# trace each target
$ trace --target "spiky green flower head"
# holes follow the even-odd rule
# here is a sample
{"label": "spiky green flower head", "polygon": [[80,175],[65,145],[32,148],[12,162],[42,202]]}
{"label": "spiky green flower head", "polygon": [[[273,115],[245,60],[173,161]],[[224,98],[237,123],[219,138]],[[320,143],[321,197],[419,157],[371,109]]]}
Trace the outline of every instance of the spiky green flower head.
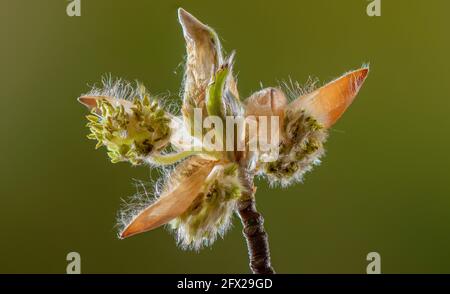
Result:
{"label": "spiky green flower head", "polygon": [[121,103],[112,99],[101,98],[96,100],[97,105],[87,117],[89,121],[87,125],[91,132],[87,138],[97,141],[96,149],[105,145],[108,151],[108,155],[113,163],[124,161],[128,161],[135,165],[141,164],[153,154],[164,148],[169,143],[171,132],[170,125],[170,118],[166,113],[158,104],[156,100],[150,101],[149,95],[144,95],[142,100],[135,96],[133,102],[125,100]]}
{"label": "spiky green flower head", "polygon": [[206,180],[201,191],[188,209],[181,215],[170,222],[170,227],[175,231],[178,243],[181,248],[188,249],[198,250],[205,246],[210,246],[219,236],[223,237],[226,232],[230,228],[232,216],[238,201],[241,197],[243,188],[239,180],[238,175],[237,164],[231,163],[221,165],[216,165]]}
{"label": "spiky green flower head", "polygon": [[284,129],[283,131],[284,137],[280,143],[279,150],[279,155],[276,161],[263,163],[262,170],[272,185],[280,184],[282,186],[287,186],[292,183],[302,180],[304,174],[312,169],[316,165],[320,163],[320,158],[324,153],[323,145],[327,137],[327,131],[314,117],[310,115],[303,109],[297,109],[287,108],[285,116]]}

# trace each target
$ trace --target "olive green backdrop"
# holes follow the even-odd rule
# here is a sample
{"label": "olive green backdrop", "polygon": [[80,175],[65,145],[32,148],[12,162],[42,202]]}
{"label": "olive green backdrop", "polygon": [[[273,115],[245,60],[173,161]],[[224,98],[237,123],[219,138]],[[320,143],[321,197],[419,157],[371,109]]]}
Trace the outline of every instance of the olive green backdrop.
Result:
{"label": "olive green backdrop", "polygon": [[382,271],[386,273],[450,273],[450,221],[449,154],[450,66],[449,1],[382,0],[382,17],[367,17],[365,0],[231,1],[132,1],[82,0],[82,16],[69,18],[66,14],[67,0],[0,0],[0,95],[1,100],[0,179],[0,273],[65,273],[67,252],[79,251],[83,273],[248,273],[246,246],[238,219],[225,239],[198,253],[182,251],[176,247],[173,237],[163,228],[125,240],[116,239],[115,217],[122,199],[134,193],[133,179],[147,180],[151,173],[147,167],[132,168],[127,163],[111,164],[103,150],[94,150],[95,143],[86,139],[85,110],[75,99],[105,74],[143,81],[153,93],[178,95],[181,79],[184,42],[177,20],[176,8],[182,6],[216,29],[227,51],[237,50],[236,67],[241,95],[245,97],[263,86],[277,85],[280,80],[291,78],[304,83],[310,75],[325,82],[366,62],[371,63],[371,72],[355,103],[332,130],[323,164],[307,176],[303,184],[284,189],[270,187],[260,180],[257,197],[258,206],[265,217],[275,269],[282,273],[365,273],[367,253],[374,251],[381,253]]}

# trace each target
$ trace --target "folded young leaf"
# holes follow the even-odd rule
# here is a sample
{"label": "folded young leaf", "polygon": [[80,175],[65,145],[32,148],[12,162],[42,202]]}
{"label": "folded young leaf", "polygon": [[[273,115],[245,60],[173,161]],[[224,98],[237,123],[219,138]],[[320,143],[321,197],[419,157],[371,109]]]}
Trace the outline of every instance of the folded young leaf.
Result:
{"label": "folded young leaf", "polygon": [[215,100],[213,108],[222,104],[227,115],[240,112],[239,95],[237,88],[236,81],[232,73],[233,53],[226,61],[222,54],[221,44],[218,36],[214,30],[201,22],[189,13],[181,8],[178,10],[179,21],[182,27],[184,36],[186,43],[186,49],[187,55],[183,85],[184,89],[182,113],[188,129],[191,134],[194,134],[194,108],[200,108],[204,117],[211,115],[207,110],[208,84],[217,82],[215,75],[221,71],[221,67],[227,69],[227,73],[224,74],[220,87],[214,87],[218,92],[220,89],[220,96],[214,96]]}
{"label": "folded young leaf", "polygon": [[223,62],[221,46],[218,36],[213,29],[202,23],[188,12],[180,8],[178,12],[179,17],[179,21],[182,27],[186,43],[187,58],[186,63],[186,68],[184,84],[184,107],[186,111],[190,111],[192,107],[201,107],[205,98],[205,90],[214,72]]}
{"label": "folded young leaf", "polygon": [[[284,116],[287,104],[287,99],[282,91],[276,88],[267,88],[252,94],[247,100],[246,111],[245,115],[258,117],[259,116],[278,116],[281,124],[282,122],[283,124]],[[282,127],[282,125],[279,126]]]}

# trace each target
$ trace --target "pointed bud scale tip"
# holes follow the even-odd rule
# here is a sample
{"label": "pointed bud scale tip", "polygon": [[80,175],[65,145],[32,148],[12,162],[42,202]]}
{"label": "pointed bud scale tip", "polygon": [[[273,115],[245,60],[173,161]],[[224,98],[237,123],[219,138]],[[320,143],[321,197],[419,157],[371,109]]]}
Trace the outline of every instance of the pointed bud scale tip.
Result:
{"label": "pointed bud scale tip", "polygon": [[130,101],[124,99],[120,99],[108,97],[100,96],[82,96],[77,99],[78,101],[79,102],[85,106],[90,110],[97,108],[97,101],[102,99],[106,100],[112,104],[116,106],[122,105],[125,109],[125,110],[129,110],[133,105]]}
{"label": "pointed bud scale tip", "polygon": [[337,121],[351,104],[358,93],[369,72],[369,67],[367,66],[362,68],[345,74],[339,78],[316,90],[308,94],[298,98],[292,102],[289,108],[303,108],[316,119],[326,128],[329,128],[337,122]]}
{"label": "pointed bud scale tip", "polygon": [[190,38],[195,39],[199,37],[203,31],[208,31],[211,29],[196,18],[188,12],[182,8],[178,8],[178,18],[181,25],[183,29],[184,34]]}
{"label": "pointed bud scale tip", "polygon": [[85,106],[90,109],[95,108],[97,104],[96,100],[98,100],[93,98],[94,97],[82,96],[77,99],[79,103],[83,104]]}

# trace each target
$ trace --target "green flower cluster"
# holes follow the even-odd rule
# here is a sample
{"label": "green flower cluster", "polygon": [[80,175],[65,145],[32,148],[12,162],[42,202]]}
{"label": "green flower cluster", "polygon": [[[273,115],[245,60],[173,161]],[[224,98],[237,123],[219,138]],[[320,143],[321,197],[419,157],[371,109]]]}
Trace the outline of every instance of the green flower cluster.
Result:
{"label": "green flower cluster", "polygon": [[242,188],[238,178],[237,164],[229,164],[220,167],[219,171],[215,172],[214,177],[206,182],[203,190],[191,205],[188,210],[171,222],[171,228],[177,230],[178,240],[182,248],[199,250],[202,246],[208,246],[214,242],[218,235],[222,236],[230,226],[231,218],[237,202],[242,194]]}
{"label": "green flower cluster", "polygon": [[284,134],[285,136],[280,145],[278,160],[271,162],[263,163],[262,167],[264,173],[272,184],[276,184],[280,183],[282,186],[286,186],[296,181],[301,181],[304,173],[310,170],[314,164],[318,164],[320,156],[324,154],[323,146],[327,136],[327,131],[313,117],[306,114],[304,110],[288,110],[286,113]]}
{"label": "green flower cluster", "polygon": [[[154,101],[150,102],[148,96],[144,96],[143,100],[135,98],[132,103],[125,100],[121,100],[117,99],[116,104],[114,100],[100,99],[97,100],[97,107],[93,109],[91,114],[86,117],[90,121],[87,125],[91,132],[87,138],[98,141],[96,148],[106,146],[108,151],[108,155],[113,163],[124,161],[128,161],[135,165],[142,164],[147,157],[151,156],[151,154],[164,148],[169,141],[171,132],[169,125],[170,119],[163,109],[159,107],[158,102]],[[130,105],[119,103],[122,101],[128,102]]]}

